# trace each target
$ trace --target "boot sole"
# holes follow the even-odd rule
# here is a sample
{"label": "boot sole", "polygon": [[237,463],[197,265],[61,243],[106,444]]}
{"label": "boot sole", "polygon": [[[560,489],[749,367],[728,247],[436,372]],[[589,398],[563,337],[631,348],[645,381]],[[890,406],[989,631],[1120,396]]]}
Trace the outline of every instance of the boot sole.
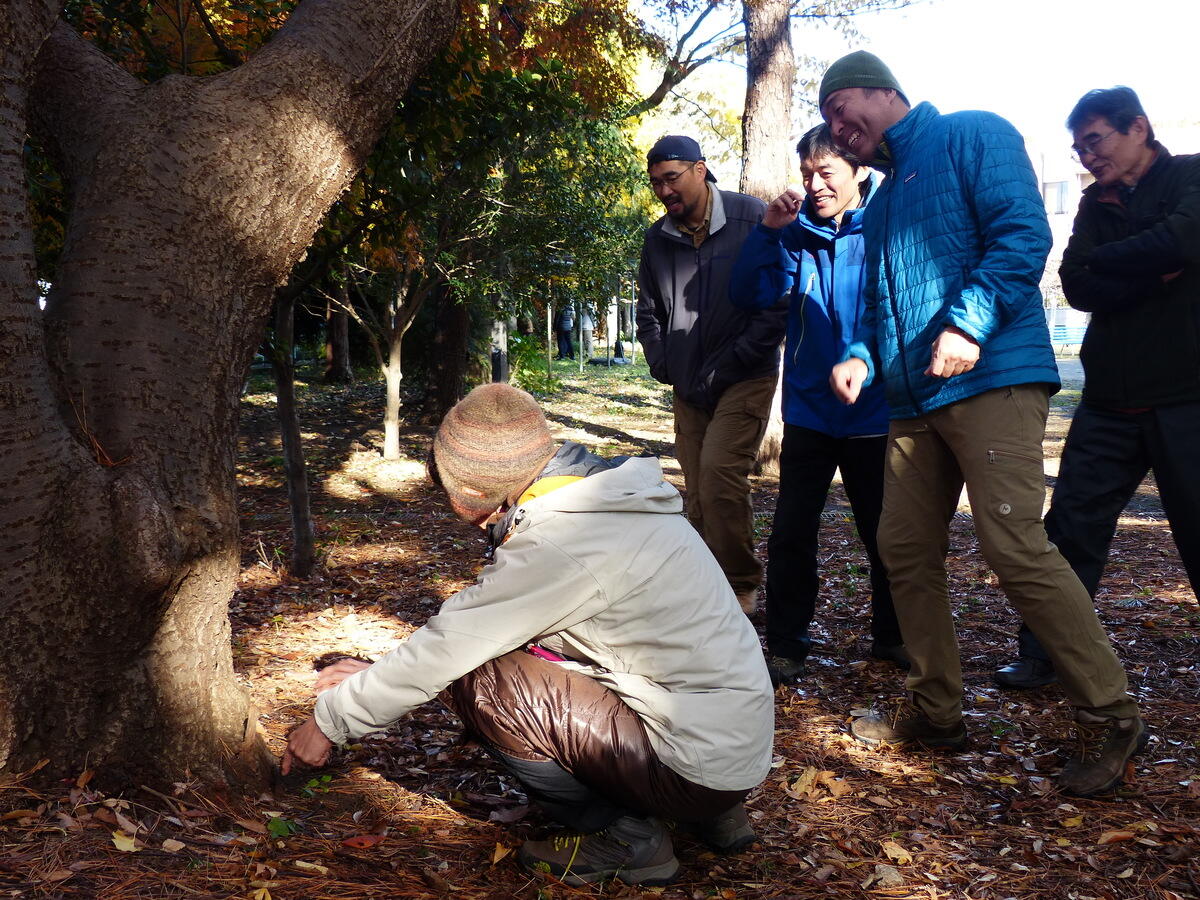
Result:
{"label": "boot sole", "polygon": [[[569,868],[559,872],[554,871],[558,866],[532,857],[519,856],[518,859],[522,866],[534,874],[549,874],[566,884],[577,887],[596,883],[615,878],[628,885],[660,886],[670,884],[677,878],[681,867],[677,858],[673,856],[668,860],[658,865],[629,869],[606,870],[591,872],[578,872]],[[549,869],[543,868],[543,863]]]}
{"label": "boot sole", "polygon": [[855,740],[867,746],[874,748],[885,745],[911,749],[915,746],[932,751],[956,751],[965,748],[969,741],[969,737],[965,730],[959,735],[953,735],[942,738],[913,738],[901,740],[892,740],[872,738],[856,734],[851,726],[850,734]]}
{"label": "boot sole", "polygon": [[1064,792],[1072,796],[1083,797],[1092,797],[1113,790],[1118,784],[1123,783],[1126,766],[1129,762],[1143,752],[1149,741],[1149,732],[1143,724],[1143,730],[1137,741],[1136,745],[1121,767],[1116,777],[1100,787],[1086,793],[1074,792],[1065,789]]}

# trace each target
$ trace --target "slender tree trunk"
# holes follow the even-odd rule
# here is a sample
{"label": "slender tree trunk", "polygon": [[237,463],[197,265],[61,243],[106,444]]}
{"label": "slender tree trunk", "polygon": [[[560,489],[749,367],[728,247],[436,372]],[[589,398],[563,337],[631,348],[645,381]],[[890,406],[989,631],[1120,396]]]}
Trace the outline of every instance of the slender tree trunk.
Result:
{"label": "slender tree trunk", "polygon": [[437,325],[433,354],[431,404],[428,411],[436,421],[440,421],[453,405],[465,395],[470,331],[470,312],[467,304],[459,301],[450,289],[443,289],[438,293],[436,317]]}
{"label": "slender tree trunk", "polygon": [[292,526],[293,543],[290,573],[299,578],[307,578],[312,572],[315,560],[315,530],[311,513],[310,500],[295,391],[294,328],[295,297],[289,292],[279,291],[277,295],[274,328],[274,341],[272,364],[276,382],[277,416],[279,421]]}
{"label": "slender tree trunk", "polygon": [[[269,45],[238,69],[210,78],[168,77],[150,86],[138,84],[62,23],[54,24],[55,4],[10,0],[0,6],[0,370],[0,584],[0,769],[16,772],[48,758],[45,772],[60,778],[92,766],[111,778],[262,777],[266,762],[254,712],[233,674],[228,611],[239,560],[234,479],[238,395],[276,289],[302,254],[323,215],[360,167],[405,87],[454,25],[449,0],[329,0],[302,3]],[[37,114],[33,127],[59,158],[71,191],[64,249],[44,314],[38,311],[21,155],[27,108]]]}
{"label": "slender tree trunk", "polygon": [[348,384],[353,382],[354,376],[350,356],[349,331],[349,316],[346,311],[349,303],[348,292],[344,284],[338,283],[332,288],[339,302],[327,301],[326,308],[326,332],[325,353],[326,361],[323,379],[327,383]]}
{"label": "slender tree trunk", "polygon": [[747,37],[747,90],[743,121],[743,168],[739,190],[770,202],[786,188],[791,160],[790,136],[796,66],[790,36],[790,0],[743,0],[743,14]]}
{"label": "slender tree trunk", "polygon": [[384,438],[383,459],[388,460],[399,460],[401,456],[399,437],[401,401],[400,389],[403,376],[401,361],[402,357],[402,345],[404,332],[394,328],[388,342],[388,358],[383,368],[386,390],[384,425]]}

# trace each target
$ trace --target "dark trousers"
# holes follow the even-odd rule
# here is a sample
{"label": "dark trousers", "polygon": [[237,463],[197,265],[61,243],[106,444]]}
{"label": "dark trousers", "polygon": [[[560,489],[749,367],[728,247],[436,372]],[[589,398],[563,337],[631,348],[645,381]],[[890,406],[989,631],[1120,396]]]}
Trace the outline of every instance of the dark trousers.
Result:
{"label": "dark trousers", "polygon": [[807,656],[811,643],[808,633],[815,611],[819,588],[817,549],[821,515],[836,468],[840,468],[859,534],[869,556],[872,591],[872,639],[887,646],[903,643],[885,568],[879,556],[876,536],[881,512],[887,436],[836,438],[800,426],[785,425],[780,464],[780,484],[768,553],[766,598],[768,647],[771,654],[800,660]]}
{"label": "dark trousers", "polygon": [[[1048,537],[1056,545],[1092,597],[1097,592],[1119,516],[1146,475],[1152,469],[1175,542],[1194,592],[1200,585],[1200,403],[1182,404],[1133,413],[1109,410],[1081,403],[1075,412],[1063,451],[1058,478],[1045,524]],[[1048,660],[1047,652],[1024,622],[1019,633],[1020,655]]]}
{"label": "dark trousers", "polygon": [[720,791],[692,783],[659,761],[639,717],[614,691],[587,675],[518,649],[491,661],[451,684],[441,697],[461,718],[467,731],[520,780],[530,798],[538,802],[551,818],[580,832],[597,831],[623,815],[656,816],[682,822],[701,822],[725,812],[743,799],[750,791]]}
{"label": "dark trousers", "polygon": [[574,359],[575,355],[571,330],[556,330],[557,352],[558,358],[567,358]]}

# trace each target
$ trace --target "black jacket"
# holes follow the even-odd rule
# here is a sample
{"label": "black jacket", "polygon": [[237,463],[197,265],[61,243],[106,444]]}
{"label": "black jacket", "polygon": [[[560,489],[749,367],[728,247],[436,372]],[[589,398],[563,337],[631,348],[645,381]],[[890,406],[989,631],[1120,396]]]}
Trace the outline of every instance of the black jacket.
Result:
{"label": "black jacket", "polygon": [[[1172,156],[1159,145],[1157,158],[1134,188],[1092,186],[1085,190],[1060,270],[1065,295],[1072,307],[1092,313],[1080,353],[1085,372],[1084,401],[1105,408],[1134,409],[1200,400],[1200,155]],[[1163,276],[1180,273],[1167,282]]]}
{"label": "black jacket", "polygon": [[723,390],[736,383],[778,373],[779,349],[786,327],[787,297],[770,310],[750,312],[735,308],[729,299],[729,276],[744,239],[761,219],[766,205],[754,197],[715,189],[710,234],[697,249],[689,236],[681,234],[665,215],[645,233],[639,273],[638,336],[653,377],[672,386],[687,403],[713,409]]}

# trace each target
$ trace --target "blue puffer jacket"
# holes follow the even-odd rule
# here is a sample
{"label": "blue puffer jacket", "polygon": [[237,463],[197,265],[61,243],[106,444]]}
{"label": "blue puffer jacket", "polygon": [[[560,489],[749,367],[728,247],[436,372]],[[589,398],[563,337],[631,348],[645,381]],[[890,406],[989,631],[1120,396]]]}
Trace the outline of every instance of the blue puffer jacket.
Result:
{"label": "blue puffer jacket", "polygon": [[[872,377],[881,370],[892,419],[912,418],[995,388],[1028,383],[1047,383],[1055,392],[1060,385],[1038,287],[1051,242],[1044,205],[1020,134],[1005,120],[991,113],[973,111],[942,115],[929,103],[921,103],[884,133],[892,168],[864,213],[864,235],[867,247],[867,312],[847,355],[866,359]],[[946,326],[957,326],[980,343],[981,355],[972,371],[948,379],[926,376],[933,342]]]}
{"label": "blue puffer jacket", "polygon": [[[730,301],[744,309],[768,309],[782,296],[790,294],[784,365],[783,418],[787,424],[807,428],[838,438],[887,433],[888,412],[881,383],[865,389],[856,403],[848,407],[835,398],[829,384],[830,369],[843,358],[863,315],[864,255],[862,232],[862,208],[848,211],[840,231],[834,222],[814,217],[807,198],[796,221],[780,230],[758,225],[745,240],[730,280]],[[877,176],[870,175],[867,199],[873,194]]]}

